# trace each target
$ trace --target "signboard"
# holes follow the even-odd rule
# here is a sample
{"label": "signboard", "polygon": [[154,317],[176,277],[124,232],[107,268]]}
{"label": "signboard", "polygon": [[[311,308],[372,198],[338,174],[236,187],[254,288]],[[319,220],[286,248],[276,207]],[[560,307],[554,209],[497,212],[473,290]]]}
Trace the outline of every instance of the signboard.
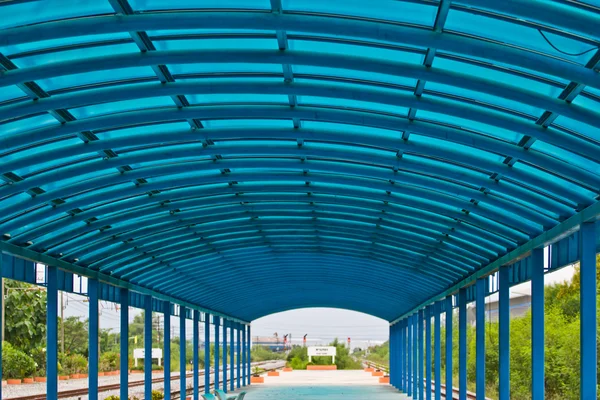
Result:
{"label": "signboard", "polygon": [[[144,359],[145,357],[145,349],[143,348],[137,348],[133,350],[133,355],[135,362],[135,366],[137,366],[137,360],[140,359]],[[160,367],[163,354],[163,352],[161,348],[152,348],[151,357],[151,358],[156,359],[158,359],[158,364]]]}
{"label": "signboard", "polygon": [[310,363],[312,360],[312,356],[331,356],[332,358],[332,362],[334,365],[335,361],[336,351],[336,347],[330,346],[311,346],[307,348],[309,360]]}

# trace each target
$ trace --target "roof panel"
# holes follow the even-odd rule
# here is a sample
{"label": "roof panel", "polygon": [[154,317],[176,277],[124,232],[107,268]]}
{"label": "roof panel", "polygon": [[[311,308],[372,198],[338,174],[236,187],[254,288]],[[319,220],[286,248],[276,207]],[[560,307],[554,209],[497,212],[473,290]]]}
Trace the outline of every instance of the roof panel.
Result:
{"label": "roof panel", "polygon": [[[0,250],[15,249],[74,270],[89,268],[174,297],[181,301],[244,320],[297,306],[318,305],[351,308],[391,320],[494,265],[511,250],[531,243],[588,207],[597,207],[600,183],[599,111],[598,34],[592,29],[595,10],[580,3],[455,0],[447,10],[440,2],[426,0],[357,2],[283,1],[281,11],[271,1],[119,1],[116,12],[106,1],[20,2],[0,6],[9,19],[0,24],[0,157],[0,224]],[[232,282],[233,292],[206,291],[225,279]]]}

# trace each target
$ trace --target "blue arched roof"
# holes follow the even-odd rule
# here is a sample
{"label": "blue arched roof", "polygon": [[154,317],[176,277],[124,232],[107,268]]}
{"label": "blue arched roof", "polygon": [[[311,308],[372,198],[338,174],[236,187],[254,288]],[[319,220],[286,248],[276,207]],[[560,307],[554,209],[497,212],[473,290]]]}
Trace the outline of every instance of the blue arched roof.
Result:
{"label": "blue arched roof", "polygon": [[60,266],[118,279],[246,321],[277,311],[306,306],[326,306],[353,309],[391,320],[474,274],[596,203],[600,190],[600,8],[596,1],[461,0],[363,1],[264,0],[174,1],[161,0],[17,1],[0,4],[0,231],[3,251],[26,249],[29,257],[60,262]]}

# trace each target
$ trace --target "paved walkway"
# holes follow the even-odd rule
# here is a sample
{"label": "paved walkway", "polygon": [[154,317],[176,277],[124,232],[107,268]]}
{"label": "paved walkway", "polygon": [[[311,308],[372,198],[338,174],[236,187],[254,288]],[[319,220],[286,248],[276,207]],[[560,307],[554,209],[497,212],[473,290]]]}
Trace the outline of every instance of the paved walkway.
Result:
{"label": "paved walkway", "polygon": [[265,377],[265,384],[255,384],[245,390],[247,394],[245,400],[280,400],[311,399],[370,400],[403,400],[408,398],[389,385],[379,384],[378,379],[363,371],[346,370],[338,371],[300,371],[280,372],[280,377]]}

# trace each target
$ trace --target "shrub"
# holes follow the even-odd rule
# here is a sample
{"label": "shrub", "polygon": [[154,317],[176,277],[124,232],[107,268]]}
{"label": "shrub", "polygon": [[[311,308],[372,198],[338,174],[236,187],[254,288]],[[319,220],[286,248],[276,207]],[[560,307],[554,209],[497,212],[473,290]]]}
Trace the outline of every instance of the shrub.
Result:
{"label": "shrub", "polygon": [[152,400],[163,400],[165,396],[164,397],[164,393],[161,392],[156,390],[152,390]]}
{"label": "shrub", "polygon": [[105,352],[100,355],[99,368],[101,372],[107,372],[117,370],[118,368],[120,358],[119,353],[115,352]]}
{"label": "shrub", "polygon": [[31,377],[35,371],[36,366],[34,359],[20,350],[13,347],[4,341],[3,346],[2,358],[3,370],[3,376],[8,379],[22,379],[26,377]]}
{"label": "shrub", "polygon": [[87,359],[83,356],[79,354],[71,354],[64,357],[64,365],[63,365],[65,372],[69,375],[78,374],[87,371]]}
{"label": "shrub", "polygon": [[42,377],[46,376],[46,349],[39,347],[31,350],[31,356],[35,363],[35,376]]}

